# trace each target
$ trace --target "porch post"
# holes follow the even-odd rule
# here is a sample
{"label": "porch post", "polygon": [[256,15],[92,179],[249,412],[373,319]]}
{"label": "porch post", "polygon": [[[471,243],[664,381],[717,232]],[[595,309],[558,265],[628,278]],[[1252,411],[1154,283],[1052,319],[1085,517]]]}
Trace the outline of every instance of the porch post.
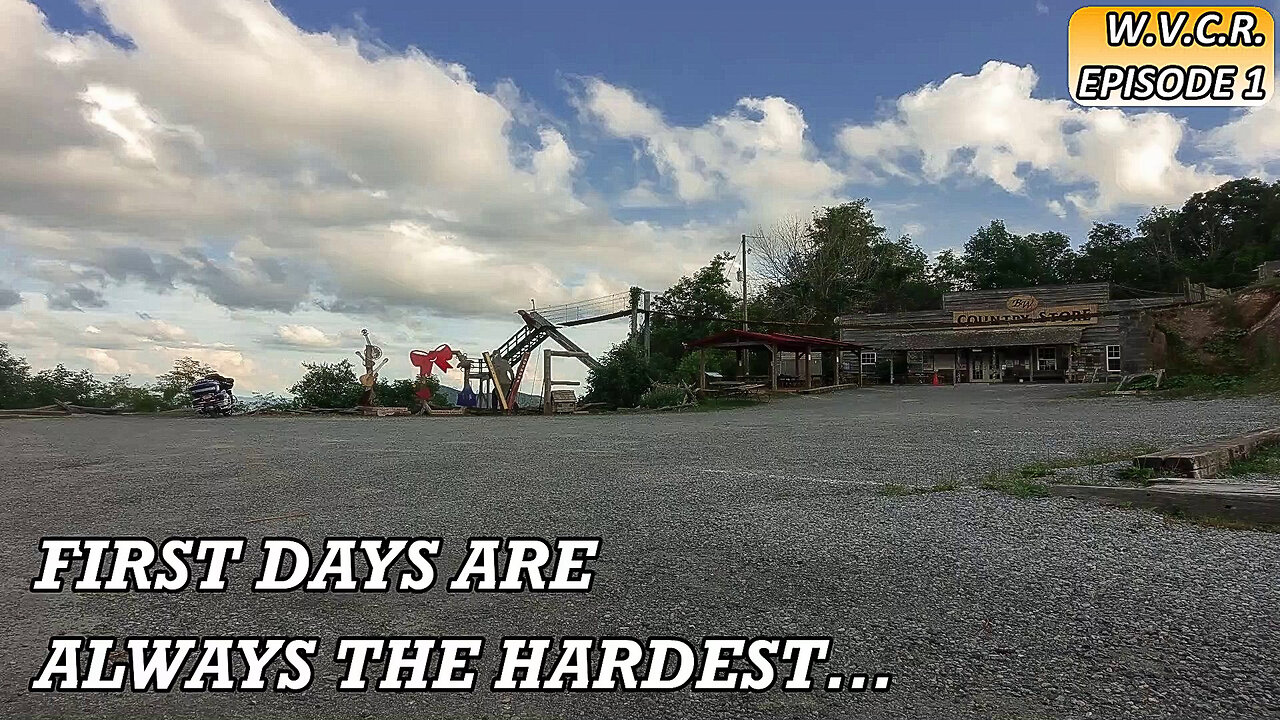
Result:
{"label": "porch post", "polygon": [[805,386],[807,389],[812,388],[811,359],[811,347],[806,346],[805,355]]}
{"label": "porch post", "polygon": [[1029,381],[1034,383],[1035,360],[1036,350],[1035,346],[1031,346],[1029,350],[1029,363],[1028,367],[1029,373]]}
{"label": "porch post", "polygon": [[706,364],[705,357],[705,348],[699,348],[699,371],[698,386],[700,390],[707,390],[707,384],[705,368]]}
{"label": "porch post", "polygon": [[776,345],[767,345],[770,355],[770,380],[771,390],[778,391],[778,376],[779,372],[778,363],[778,351]]}

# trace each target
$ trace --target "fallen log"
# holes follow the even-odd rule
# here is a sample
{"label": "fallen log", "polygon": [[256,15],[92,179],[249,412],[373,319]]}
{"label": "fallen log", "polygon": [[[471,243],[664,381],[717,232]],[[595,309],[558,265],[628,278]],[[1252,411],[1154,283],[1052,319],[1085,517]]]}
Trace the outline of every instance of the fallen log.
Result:
{"label": "fallen log", "polygon": [[70,414],[116,415],[120,413],[120,408],[101,408],[73,405],[59,400],[55,400],[56,405]]}

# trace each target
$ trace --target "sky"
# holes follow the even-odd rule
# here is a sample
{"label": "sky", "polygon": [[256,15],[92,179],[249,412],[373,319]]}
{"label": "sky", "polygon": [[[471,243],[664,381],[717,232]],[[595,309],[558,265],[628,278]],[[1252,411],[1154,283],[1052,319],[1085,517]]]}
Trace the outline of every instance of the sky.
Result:
{"label": "sky", "polygon": [[[866,196],[881,224],[931,252],[960,247],[976,228],[998,217],[1017,232],[1059,230],[1081,244],[1094,221],[1133,222],[1153,206],[1174,205],[1229,178],[1280,174],[1280,103],[1249,110],[1081,108],[1070,100],[1067,85],[1067,24],[1078,5],[1039,0],[972,3],[724,2],[495,2],[443,3],[216,0],[194,3],[177,0],[0,1],[0,340],[39,369],[59,363],[146,382],[185,355],[202,359],[251,392],[281,392],[302,374],[302,363],[354,360],[366,327],[391,360],[384,375],[412,377],[408,351],[446,344],[473,355],[494,348],[520,327],[516,309],[592,298],[636,286],[659,291],[723,251],[737,251],[739,235],[832,204]],[[569,329],[575,341],[597,355],[626,335],[627,321]],[[556,379],[582,379],[583,368],[567,362],[555,366]]]}

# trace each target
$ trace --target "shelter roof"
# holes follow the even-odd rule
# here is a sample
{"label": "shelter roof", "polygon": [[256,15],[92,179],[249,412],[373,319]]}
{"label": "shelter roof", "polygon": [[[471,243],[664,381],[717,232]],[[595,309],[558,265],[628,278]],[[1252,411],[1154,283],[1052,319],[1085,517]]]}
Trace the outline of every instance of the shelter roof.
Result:
{"label": "shelter roof", "polygon": [[822,337],[774,333],[765,333],[735,329],[713,334],[685,344],[688,348],[763,346],[775,346],[778,350],[800,352],[815,350],[838,350],[859,348],[857,344]]}

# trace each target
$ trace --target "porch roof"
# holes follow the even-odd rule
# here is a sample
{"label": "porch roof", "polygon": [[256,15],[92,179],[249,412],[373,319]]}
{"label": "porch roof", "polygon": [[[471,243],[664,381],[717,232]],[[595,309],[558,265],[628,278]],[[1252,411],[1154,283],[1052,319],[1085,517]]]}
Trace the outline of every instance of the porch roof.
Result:
{"label": "porch roof", "polygon": [[827,350],[858,349],[857,344],[821,337],[796,335],[777,333],[764,333],[733,329],[711,335],[686,343],[687,348],[722,348],[752,346],[773,346],[782,351],[804,352],[814,350]]}
{"label": "porch roof", "polygon": [[1068,345],[1080,343],[1082,327],[1024,327],[1020,328],[941,330],[933,331],[920,331],[900,334],[875,343],[876,350],[916,350],[1003,347],[1033,345]]}

